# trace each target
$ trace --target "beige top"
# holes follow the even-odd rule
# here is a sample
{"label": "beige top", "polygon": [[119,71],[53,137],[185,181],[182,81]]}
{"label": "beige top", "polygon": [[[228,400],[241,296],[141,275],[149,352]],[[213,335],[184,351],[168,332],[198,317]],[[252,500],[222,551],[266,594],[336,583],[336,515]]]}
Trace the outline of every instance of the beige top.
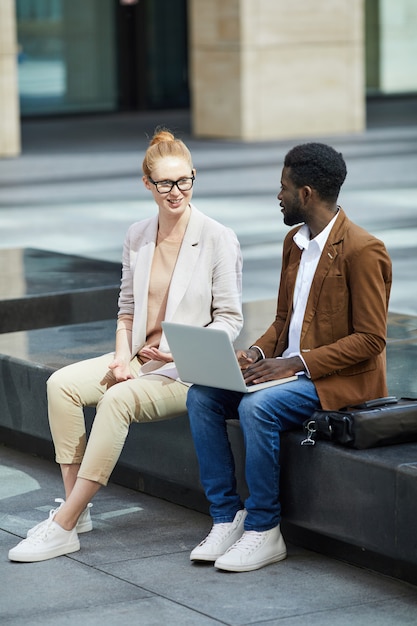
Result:
{"label": "beige top", "polygon": [[165,317],[166,307],[170,283],[182,242],[174,242],[162,240],[157,242],[154,253],[149,284],[148,299],[148,310],[146,334],[147,336],[147,345],[155,347],[159,346],[162,333],[162,328],[161,323]]}

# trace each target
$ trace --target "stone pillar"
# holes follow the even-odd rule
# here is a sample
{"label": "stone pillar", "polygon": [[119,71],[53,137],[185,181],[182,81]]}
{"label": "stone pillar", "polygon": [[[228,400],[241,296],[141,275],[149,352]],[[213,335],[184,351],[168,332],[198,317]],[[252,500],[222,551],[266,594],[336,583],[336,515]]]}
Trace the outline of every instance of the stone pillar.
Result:
{"label": "stone pillar", "polygon": [[0,157],[17,156],[20,152],[20,121],[18,91],[17,64],[17,44],[15,10],[15,0],[0,0],[0,7]]}
{"label": "stone pillar", "polygon": [[239,0],[189,0],[190,50],[190,63],[193,133],[197,136],[252,140],[281,139],[363,131],[365,123],[364,47],[363,34],[364,5],[362,0]]}

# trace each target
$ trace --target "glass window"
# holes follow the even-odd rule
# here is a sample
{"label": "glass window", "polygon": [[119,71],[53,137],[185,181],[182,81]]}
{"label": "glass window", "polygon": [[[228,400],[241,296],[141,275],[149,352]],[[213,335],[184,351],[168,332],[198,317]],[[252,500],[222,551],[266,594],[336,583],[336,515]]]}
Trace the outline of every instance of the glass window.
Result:
{"label": "glass window", "polygon": [[365,11],[366,79],[367,93],[371,95],[376,94],[408,94],[417,92],[417,74],[416,70],[417,46],[417,5],[416,0],[366,0]]}
{"label": "glass window", "polygon": [[18,56],[20,105],[22,115],[115,110],[117,103],[115,67],[114,5],[112,0],[16,0],[17,25],[19,50]]}

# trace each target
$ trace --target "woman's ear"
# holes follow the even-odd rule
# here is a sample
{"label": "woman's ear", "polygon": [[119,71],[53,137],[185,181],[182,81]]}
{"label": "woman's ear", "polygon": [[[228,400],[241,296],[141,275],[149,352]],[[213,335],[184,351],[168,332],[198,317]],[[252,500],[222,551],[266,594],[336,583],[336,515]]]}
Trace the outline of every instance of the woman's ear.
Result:
{"label": "woman's ear", "polygon": [[146,189],[150,190],[152,189],[151,184],[147,176],[144,175],[142,178],[143,183]]}

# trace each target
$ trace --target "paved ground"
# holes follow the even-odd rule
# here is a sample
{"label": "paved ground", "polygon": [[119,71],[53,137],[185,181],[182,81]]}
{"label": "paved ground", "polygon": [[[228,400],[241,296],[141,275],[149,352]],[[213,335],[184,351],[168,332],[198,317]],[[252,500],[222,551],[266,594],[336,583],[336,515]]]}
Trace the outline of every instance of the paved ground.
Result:
{"label": "paved ground", "polygon": [[[113,485],[98,493],[93,510],[95,531],[81,537],[81,552],[38,564],[10,564],[6,553],[33,524],[44,518],[56,497],[62,496],[59,473],[56,465],[0,447],[0,621],[2,625],[109,625],[130,623],[145,625],[179,624],[197,626],[210,624],[280,626],[316,625],[321,626],[401,626],[417,624],[417,596],[415,587],[289,545],[289,559],[251,574],[218,573],[212,566],[196,566],[189,563],[189,551],[205,534],[211,523],[205,515]],[[235,142],[194,140],[190,137],[188,115],[176,112],[171,114],[150,114],[30,121],[23,125],[23,154],[20,158],[0,161],[0,247],[30,246],[119,261],[122,241],[128,224],[154,212],[140,180],[140,165],[147,139],[156,124],[164,124],[178,131],[190,143],[198,173],[194,199],[197,207],[234,228],[241,240],[245,263],[244,299],[274,298],[278,282],[280,249],[285,232],[276,200],[283,158],[288,148],[306,138],[289,141],[242,144]],[[340,200],[350,217],[385,240],[393,260],[395,278],[390,310],[417,315],[415,280],[417,272],[417,125],[415,101],[409,101],[405,112],[382,107],[369,122],[369,130],[361,135],[316,139],[328,142],[343,151],[350,171]]]}
{"label": "paved ground", "polygon": [[92,510],[95,530],[80,536],[82,548],[78,553],[41,563],[27,564],[7,562],[7,552],[31,526],[45,517],[54,497],[62,495],[58,468],[47,462],[3,448],[0,469],[0,623],[4,626],[79,626],[109,626],[132,624],[147,626],[212,626],[216,625],[303,626],[409,626],[417,624],[417,595],[415,587],[291,546],[287,560],[252,573],[232,574],[217,571],[210,565],[192,565],[189,560],[189,552],[208,530],[210,523],[207,516],[112,484],[97,495]]}

